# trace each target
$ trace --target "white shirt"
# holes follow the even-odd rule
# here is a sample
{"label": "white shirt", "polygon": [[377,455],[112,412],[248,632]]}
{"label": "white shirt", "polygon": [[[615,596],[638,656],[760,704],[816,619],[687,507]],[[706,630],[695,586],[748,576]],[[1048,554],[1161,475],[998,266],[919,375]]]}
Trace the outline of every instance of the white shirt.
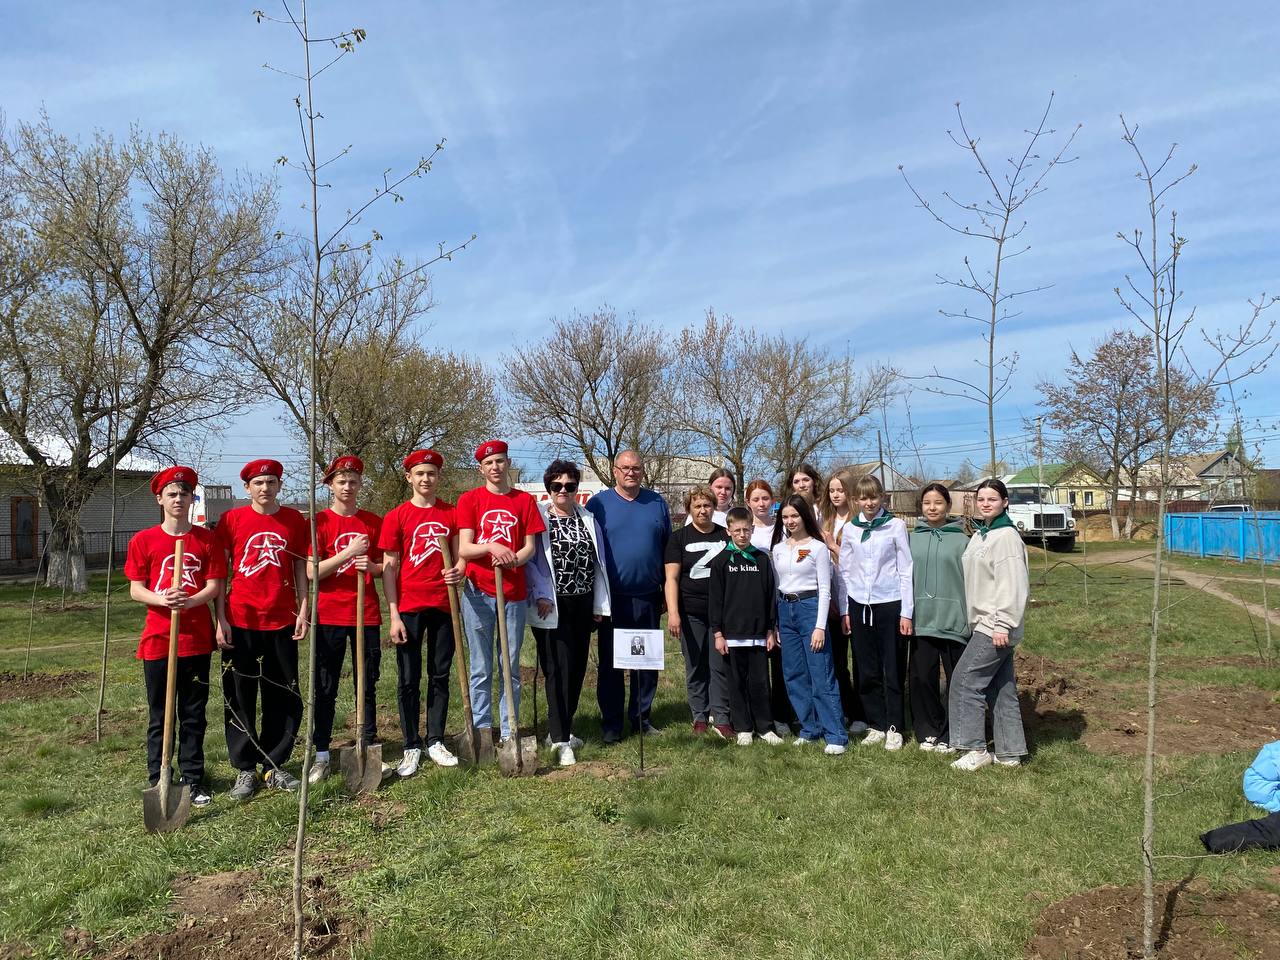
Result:
{"label": "white shirt", "polygon": [[815,629],[826,629],[832,582],[830,554],[825,542],[810,538],[792,546],[784,539],[773,547],[771,555],[779,593],[794,594],[816,590],[818,605]]}
{"label": "white shirt", "polygon": [[838,566],[840,575],[837,579],[837,598],[839,613],[847,614],[850,601],[867,605],[901,600],[901,618],[911,619],[914,611],[912,561],[906,524],[895,516],[883,525],[871,531],[866,541],[861,540],[864,530],[849,522],[843,527]]}
{"label": "white shirt", "polygon": [[767,555],[771,552],[773,546],[772,542],[774,531],[774,525],[760,526],[755,526],[753,520],[753,526],[751,536],[751,541],[752,545],[763,552]]}

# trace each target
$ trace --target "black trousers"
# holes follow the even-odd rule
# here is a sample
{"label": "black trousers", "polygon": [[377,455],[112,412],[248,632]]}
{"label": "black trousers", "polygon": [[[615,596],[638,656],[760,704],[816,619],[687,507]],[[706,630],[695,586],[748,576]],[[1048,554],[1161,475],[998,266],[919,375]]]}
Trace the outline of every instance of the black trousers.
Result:
{"label": "black trousers", "polygon": [[580,595],[556,595],[558,623],[554,629],[531,628],[536,641],[538,659],[546,678],[546,692],[548,707],[548,731],[553,743],[568,742],[580,697],[588,662],[592,632],[596,625],[593,615],[593,594],[587,593]]}
{"label": "black trousers", "polygon": [[964,644],[947,639],[925,636],[911,636],[909,640],[910,654],[909,687],[912,721],[917,739],[921,741],[929,737],[948,743],[950,738],[946,699],[940,681],[940,667],[945,676],[948,688],[956,664],[964,650]]}
{"label": "black trousers", "polygon": [[[206,707],[208,698],[211,654],[178,657],[176,673],[175,708],[175,724],[178,766],[183,782],[196,784],[204,781],[204,737],[206,729]],[[155,786],[161,774],[167,668],[168,660],[164,659],[142,661],[146,695],[149,711],[147,731],[148,781]]]}
{"label": "black trousers", "polygon": [[771,713],[774,720],[790,725],[798,720],[786,689],[783,672],[781,647],[777,646],[773,651],[767,653],[769,672],[769,680]]}
{"label": "black trousers", "polygon": [[846,727],[853,721],[866,721],[865,711],[858,689],[858,674],[856,662],[851,663],[851,637],[843,631],[842,617],[835,611],[835,604],[833,599],[831,612],[828,617],[827,640],[831,645],[834,668]]}
{"label": "black trousers", "polygon": [[765,647],[730,647],[728,649],[730,718],[735,733],[754,733],[763,734],[773,729],[773,718],[770,699],[768,673],[768,656]]}
{"label": "black trousers", "polygon": [[424,747],[420,731],[421,705],[421,682],[423,663],[423,640],[426,639],[427,685],[427,746],[442,741],[446,725],[450,685],[450,675],[455,648],[451,616],[448,611],[429,608],[420,611],[401,614],[407,637],[406,642],[395,647],[398,675],[397,698],[405,749]]}
{"label": "black trousers", "polygon": [[866,721],[871,729],[886,731],[891,726],[902,732],[905,726],[903,695],[904,659],[905,646],[898,632],[901,606],[900,600],[867,605],[850,601],[849,610],[852,631],[851,638],[859,674],[859,691],[866,714]]}
{"label": "black trousers", "polygon": [[[355,627],[318,624],[317,629],[317,665],[314,742],[317,751],[328,751],[331,743],[337,694],[348,642],[351,641],[353,666],[355,655]],[[365,744],[377,742],[376,721],[376,684],[380,674],[379,625],[365,626],[365,709],[364,724],[360,740]],[[355,685],[355,678],[353,673],[353,690]]]}
{"label": "black trousers", "polygon": [[[233,649],[221,651],[224,725],[230,763],[235,770],[252,771],[261,764],[264,771],[284,766],[292,753],[303,715],[303,703],[298,682],[298,641],[294,640],[292,625],[269,632],[232,626]],[[257,723],[257,704],[260,696],[262,709],[261,724]]]}
{"label": "black trousers", "polygon": [[1253,849],[1280,849],[1280,811],[1261,818],[1223,826],[1207,832],[1200,838],[1207,851],[1211,853],[1227,853]]}

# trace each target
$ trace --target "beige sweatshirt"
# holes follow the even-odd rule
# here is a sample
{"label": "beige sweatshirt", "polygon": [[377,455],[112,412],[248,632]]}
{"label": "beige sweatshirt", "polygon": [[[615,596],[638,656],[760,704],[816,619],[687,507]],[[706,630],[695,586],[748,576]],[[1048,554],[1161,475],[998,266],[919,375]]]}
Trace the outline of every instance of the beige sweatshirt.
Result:
{"label": "beige sweatshirt", "polygon": [[990,532],[985,539],[979,533],[972,537],[962,557],[968,617],[974,629],[990,636],[994,631],[1007,632],[1011,642],[1016,643],[1022,638],[1024,613],[1029,591],[1026,549],[1016,529],[1003,527]]}

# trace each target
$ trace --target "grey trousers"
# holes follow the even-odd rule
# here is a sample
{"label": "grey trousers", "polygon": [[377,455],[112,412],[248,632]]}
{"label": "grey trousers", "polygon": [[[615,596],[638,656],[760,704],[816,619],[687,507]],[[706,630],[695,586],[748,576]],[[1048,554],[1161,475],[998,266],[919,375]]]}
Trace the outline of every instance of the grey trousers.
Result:
{"label": "grey trousers", "polygon": [[1014,643],[1002,648],[995,647],[989,635],[975,630],[956,665],[949,690],[949,710],[951,745],[961,750],[986,750],[985,708],[990,700],[996,755],[1001,759],[1014,759],[1027,755],[1027,749],[1018,698],[1014,665]]}
{"label": "grey trousers", "polygon": [[728,667],[727,658],[717,652],[706,621],[689,614],[683,614],[681,620],[681,645],[685,663],[686,686],[689,704],[694,721],[707,722],[711,716],[717,724],[730,724]]}

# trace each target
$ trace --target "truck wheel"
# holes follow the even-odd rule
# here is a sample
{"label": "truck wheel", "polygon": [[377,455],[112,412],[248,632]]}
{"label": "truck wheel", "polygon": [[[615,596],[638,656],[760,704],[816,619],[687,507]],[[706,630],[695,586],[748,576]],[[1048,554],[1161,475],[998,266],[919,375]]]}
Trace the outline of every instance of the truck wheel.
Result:
{"label": "truck wheel", "polygon": [[1075,546],[1075,542],[1074,538],[1059,537],[1061,538],[1052,538],[1047,541],[1049,549],[1054,552],[1059,552],[1068,553],[1073,552]]}

